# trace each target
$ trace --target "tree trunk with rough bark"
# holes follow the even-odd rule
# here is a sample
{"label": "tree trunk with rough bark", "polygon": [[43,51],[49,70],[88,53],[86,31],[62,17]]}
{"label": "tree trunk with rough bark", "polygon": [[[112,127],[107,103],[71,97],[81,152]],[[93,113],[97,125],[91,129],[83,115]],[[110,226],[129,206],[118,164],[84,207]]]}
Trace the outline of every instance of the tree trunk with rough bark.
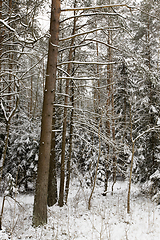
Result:
{"label": "tree trunk with rough bark", "polygon": [[[1,24],[0,25],[0,57],[2,53],[2,47],[3,35],[2,37],[3,33],[2,35],[3,30]],[[2,19],[2,0],[0,0],[0,19]],[[0,72],[1,70],[1,59],[0,61]],[[1,82],[1,78],[0,80]]]}
{"label": "tree trunk with rough bark", "polygon": [[53,106],[55,93],[56,71],[57,66],[58,44],[59,25],[60,9],[60,0],[52,0],[51,10],[50,31],[51,36],[49,42],[48,57],[47,68],[47,72],[45,86],[43,106],[42,115],[41,132],[40,145],[39,154],[38,167],[36,187],[34,202],[33,215],[33,226],[37,226],[45,224],[47,221],[47,206],[48,184],[49,169],[50,161],[51,142],[52,130]]}

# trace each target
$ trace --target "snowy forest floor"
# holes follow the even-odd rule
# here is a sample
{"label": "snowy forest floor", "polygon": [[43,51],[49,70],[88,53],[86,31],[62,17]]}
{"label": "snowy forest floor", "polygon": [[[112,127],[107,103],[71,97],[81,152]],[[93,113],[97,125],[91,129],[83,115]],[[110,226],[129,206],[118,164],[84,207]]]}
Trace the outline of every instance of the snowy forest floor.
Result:
{"label": "snowy forest floor", "polygon": [[[48,224],[42,227],[36,228],[32,228],[32,216],[34,196],[32,195],[17,195],[16,199],[21,205],[21,206],[11,199],[6,199],[2,224],[3,228],[0,232],[0,239],[2,240],[11,239],[16,240],[20,239],[47,240],[108,240],[160,240],[160,206],[155,204],[148,198],[140,193],[138,186],[132,184],[131,197],[131,213],[127,214],[126,206],[127,200],[127,182],[117,182],[114,187],[114,195],[109,192],[106,196],[102,196],[103,188],[98,186],[95,189],[91,203],[91,210],[88,210],[88,201],[91,189],[82,189],[79,184],[72,181],[68,202],[68,204],[61,208],[56,205],[52,207],[48,208]],[[0,198],[0,204],[2,204],[2,198]],[[109,189],[112,188],[110,184]]]}

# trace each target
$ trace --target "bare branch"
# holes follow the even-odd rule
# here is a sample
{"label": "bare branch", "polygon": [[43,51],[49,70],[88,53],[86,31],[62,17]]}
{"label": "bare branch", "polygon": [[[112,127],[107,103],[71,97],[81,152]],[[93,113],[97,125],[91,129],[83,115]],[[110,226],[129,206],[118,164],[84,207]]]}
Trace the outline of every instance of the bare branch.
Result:
{"label": "bare branch", "polygon": [[116,29],[121,27],[119,26],[106,26],[108,27],[103,27],[94,29],[89,31],[84,32],[72,35],[65,38],[59,39],[59,41],[64,41],[69,40],[76,37],[83,35],[92,33],[98,31],[107,29],[110,30]]}
{"label": "bare branch", "polygon": [[61,12],[68,11],[79,11],[90,10],[101,9],[105,8],[118,7],[126,7],[130,9],[133,8],[125,4],[111,4],[109,5],[103,5],[90,7],[76,8],[71,8],[61,9]]}
{"label": "bare branch", "polygon": [[101,16],[99,15],[104,16],[116,16],[120,14],[116,13],[109,13],[98,12],[94,13],[87,14],[77,15],[71,16],[67,18],[66,18],[59,22],[62,23],[68,20],[75,18],[85,17],[94,16]]}
{"label": "bare branch", "polygon": [[68,63],[79,64],[88,64],[86,65],[90,64],[103,65],[117,64],[115,63],[117,62],[86,62],[72,61],[66,61],[68,62],[63,62],[58,64],[57,66],[60,66],[64,64],[70,64]]}

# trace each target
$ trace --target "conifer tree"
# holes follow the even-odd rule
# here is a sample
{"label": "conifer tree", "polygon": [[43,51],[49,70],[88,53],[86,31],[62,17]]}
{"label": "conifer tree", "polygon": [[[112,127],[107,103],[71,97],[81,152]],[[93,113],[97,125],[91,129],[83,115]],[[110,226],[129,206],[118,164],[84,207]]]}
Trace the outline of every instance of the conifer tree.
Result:
{"label": "conifer tree", "polygon": [[60,11],[60,0],[52,0],[51,9],[50,28],[50,32],[51,36],[49,40],[48,57],[46,76],[46,81],[45,86],[42,116],[41,134],[40,143],[39,156],[38,165],[38,169],[36,187],[35,197],[34,201],[33,218],[33,225],[36,226],[44,224],[47,222],[47,203],[48,185],[49,169],[50,159],[51,143],[52,129],[53,107],[54,99],[56,84],[56,68],[57,64],[58,44],[59,25]]}

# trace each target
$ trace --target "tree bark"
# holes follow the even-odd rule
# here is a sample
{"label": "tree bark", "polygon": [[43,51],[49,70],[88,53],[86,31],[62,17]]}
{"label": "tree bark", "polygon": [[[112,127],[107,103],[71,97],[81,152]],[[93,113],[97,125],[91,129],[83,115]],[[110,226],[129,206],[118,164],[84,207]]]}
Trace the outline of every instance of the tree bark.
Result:
{"label": "tree bark", "polygon": [[[63,126],[62,141],[62,145],[61,162],[61,173],[60,184],[59,201],[58,203],[60,207],[62,207],[64,203],[64,189],[65,171],[65,151],[66,137],[67,119],[67,107],[64,107]],[[68,103],[69,84],[69,79],[67,79],[66,82],[66,87],[64,105],[67,105]],[[71,66],[72,54],[73,50],[74,49],[70,48],[69,55],[69,62],[67,72],[69,75],[71,71]],[[74,24],[72,34],[73,35],[75,34],[76,20],[75,18],[74,20]],[[74,43],[74,38],[72,38],[71,41],[71,47]],[[76,1],[75,2],[76,4]]]}
{"label": "tree bark", "polygon": [[34,202],[33,215],[33,226],[37,226],[45,224],[47,221],[47,205],[48,183],[49,170],[50,160],[51,141],[52,131],[53,106],[55,93],[56,71],[57,64],[58,46],[59,21],[60,13],[60,0],[52,0],[51,10],[50,31],[51,36],[49,42],[48,56],[47,69],[46,81],[45,86],[43,106],[42,115],[41,132],[40,145],[39,154],[38,167],[36,187]]}
{"label": "tree bark", "polygon": [[48,198],[47,200],[48,206],[53,206],[57,201],[58,196],[57,195],[57,178],[56,165],[56,161],[55,142],[55,112],[55,108],[53,108],[53,117],[52,124],[53,128],[52,135],[51,149],[50,160],[49,177],[48,186]]}
{"label": "tree bark", "polygon": [[98,158],[96,166],[95,177],[94,178],[93,187],[89,198],[88,205],[88,210],[90,210],[91,206],[91,201],[93,193],[95,188],[97,177],[98,170],[100,157],[101,155],[101,146],[100,131],[102,118],[102,114],[101,116],[101,120],[100,118],[99,123],[98,133],[99,141],[99,151]]}
{"label": "tree bark", "polygon": [[130,211],[130,199],[131,187],[132,173],[133,164],[134,156],[134,152],[135,142],[132,142],[132,155],[131,160],[130,173],[129,182],[128,189],[127,204],[127,212],[129,215]]}
{"label": "tree bark", "polygon": [[67,204],[69,189],[70,180],[70,176],[71,170],[70,171],[72,152],[72,146],[73,130],[73,125],[74,109],[74,90],[73,81],[72,79],[71,91],[72,89],[72,94],[71,98],[72,106],[73,107],[71,111],[70,124],[69,142],[69,155],[67,163],[67,170],[66,179],[65,194],[65,203]]}
{"label": "tree bark", "polygon": [[[3,39],[2,34],[3,31],[0,23],[0,56],[1,58],[2,50],[2,43]],[[0,0],[0,19],[2,19],[2,0]],[[0,72],[1,70],[1,59],[0,61]],[[0,81],[1,81],[1,80],[0,79]]]}
{"label": "tree bark", "polygon": [[[107,67],[107,80],[108,88],[107,86],[108,94],[106,110],[106,118],[108,118],[106,122],[106,133],[107,137],[110,137],[111,133],[110,118],[111,114],[110,110],[111,102],[111,85],[111,65],[108,64]],[[109,173],[110,173],[109,169],[110,147],[108,143],[107,145],[107,156],[105,164],[105,186],[104,193],[103,195],[105,196],[107,191],[108,185]],[[108,31],[108,43],[110,46],[111,38],[111,33],[112,32]],[[109,46],[108,51],[108,60],[112,59],[111,58],[111,49]],[[110,21],[109,24],[110,26]]]}

